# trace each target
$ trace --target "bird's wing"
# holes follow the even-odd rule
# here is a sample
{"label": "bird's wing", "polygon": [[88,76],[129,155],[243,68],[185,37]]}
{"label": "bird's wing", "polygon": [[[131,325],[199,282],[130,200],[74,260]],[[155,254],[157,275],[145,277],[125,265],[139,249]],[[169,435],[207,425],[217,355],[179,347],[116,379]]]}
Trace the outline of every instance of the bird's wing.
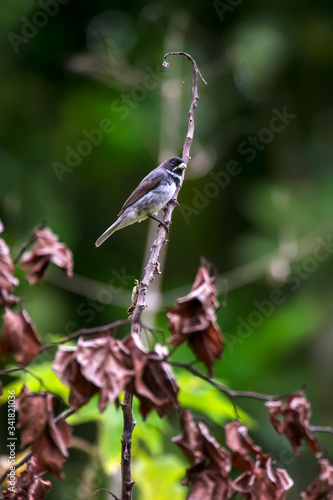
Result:
{"label": "bird's wing", "polygon": [[149,173],[141,182],[138,186],[132,193],[126,201],[118,215],[119,217],[125,210],[125,209],[132,205],[150,191],[157,187],[160,182],[162,181],[164,172],[160,170],[156,172],[157,168],[156,170]]}

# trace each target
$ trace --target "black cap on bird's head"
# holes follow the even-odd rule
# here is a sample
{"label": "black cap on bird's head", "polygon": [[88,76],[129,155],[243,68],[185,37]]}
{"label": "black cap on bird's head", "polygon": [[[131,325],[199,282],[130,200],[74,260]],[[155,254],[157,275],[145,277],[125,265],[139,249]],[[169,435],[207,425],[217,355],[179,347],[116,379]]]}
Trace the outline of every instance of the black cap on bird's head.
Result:
{"label": "black cap on bird's head", "polygon": [[183,170],[187,168],[185,163],[182,158],[176,157],[171,157],[171,158],[163,162],[161,166],[162,166],[167,170],[174,172],[179,175],[181,175]]}

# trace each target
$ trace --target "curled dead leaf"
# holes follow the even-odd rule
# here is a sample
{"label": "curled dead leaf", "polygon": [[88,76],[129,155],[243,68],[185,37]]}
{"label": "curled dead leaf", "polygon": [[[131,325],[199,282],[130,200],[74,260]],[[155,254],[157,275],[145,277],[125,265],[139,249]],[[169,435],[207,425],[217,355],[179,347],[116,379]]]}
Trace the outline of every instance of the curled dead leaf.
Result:
{"label": "curled dead leaf", "polygon": [[311,415],[311,407],[302,390],[291,395],[286,402],[278,401],[268,401],[265,404],[268,409],[271,422],[277,433],[284,434],[291,444],[295,455],[300,457],[301,455],[298,449],[301,445],[302,438],[305,440],[313,454],[318,457],[321,453],[320,452],[318,443],[315,437],[309,429],[309,422]]}
{"label": "curled dead leaf", "polygon": [[258,457],[265,456],[260,446],[255,445],[248,435],[248,430],[246,426],[242,424],[237,420],[235,420],[225,425],[226,440],[226,444],[232,451],[231,455],[232,465],[244,471],[252,471],[254,465],[251,456],[248,455],[248,452],[254,453]]}
{"label": "curled dead leaf", "polygon": [[50,481],[42,479],[37,473],[37,463],[34,457],[31,457],[27,463],[25,471],[24,469],[19,476],[15,476],[15,482],[14,491],[8,489],[2,493],[4,499],[11,500],[42,500],[46,498],[48,492],[52,486]]}
{"label": "curled dead leaf", "polygon": [[230,454],[224,449],[209,432],[208,428],[202,423],[196,424],[190,411],[185,409],[180,418],[180,422],[183,433],[172,440],[182,451],[190,461],[192,465],[187,469],[184,484],[190,485],[190,491],[188,499],[195,500],[225,500],[230,498],[232,490],[229,475],[231,468]]}
{"label": "curled dead leaf", "polygon": [[34,441],[38,439],[43,432],[49,419],[53,417],[53,398],[51,394],[46,392],[42,392],[39,394],[32,392],[24,386],[17,400],[17,408],[19,412],[19,422],[17,427],[20,429],[21,435],[21,448],[23,448],[30,444]]}
{"label": "curled dead leaf", "polygon": [[100,396],[99,403],[100,411],[104,411],[108,404],[117,401],[120,394],[126,390],[134,394],[140,400],[140,411],[144,417],[153,409],[162,417],[178,407],[177,395],[178,391],[173,374],[168,364],[164,360],[168,350],[157,345],[152,353],[145,349],[140,339],[130,335],[122,341],[116,340],[112,337],[105,336],[89,340],[79,339],[76,349],[60,347],[54,361],[53,368],[60,378],[71,390],[69,402],[73,408],[77,408],[88,402],[92,395],[99,391]]}
{"label": "curled dead leaf", "polygon": [[1,337],[0,346],[3,359],[6,360],[8,354],[12,354],[18,362],[25,366],[39,353],[41,345],[41,341],[33,324],[26,310],[16,313],[7,308],[6,307],[2,332]]}
{"label": "curled dead leaf", "polygon": [[32,452],[37,461],[38,467],[38,472],[46,470],[61,479],[66,479],[62,471],[63,464],[68,456],[68,449],[72,432],[72,428],[63,420],[61,419],[56,422],[50,418],[43,432],[38,439],[32,442],[31,447]]}
{"label": "curled dead leaf", "polygon": [[19,298],[9,294],[19,284],[19,280],[14,276],[14,265],[10,255],[10,251],[9,248],[4,240],[0,238],[0,306],[7,306],[11,307],[17,304],[20,300]]}
{"label": "curled dead leaf", "polygon": [[247,500],[284,500],[286,496],[286,491],[290,489],[293,486],[293,482],[286,470],[277,468],[273,470],[271,462],[271,458],[266,455],[264,455],[255,462],[253,470],[248,472],[245,472],[235,480],[232,484],[233,489],[242,494]]}
{"label": "curled dead leaf", "polygon": [[125,389],[133,374],[131,354],[121,341],[116,340],[112,337],[108,336],[107,337],[97,338],[90,340],[85,340],[79,337],[76,353],[76,359],[79,364],[82,375],[89,381],[99,388],[100,395],[99,406],[101,412],[105,410],[106,406],[110,403],[115,402],[119,396]]}
{"label": "curled dead leaf", "polygon": [[138,336],[134,335],[130,335],[124,339],[124,344],[131,353],[133,365],[134,375],[126,389],[134,394],[140,400],[140,411],[144,419],[150,411],[154,410],[162,417],[170,413],[179,406],[177,398],[178,388],[172,371],[168,364],[164,360],[168,352],[166,347],[157,344],[152,352],[146,350]]}
{"label": "curled dead leaf", "polygon": [[203,460],[205,456],[203,450],[203,438],[196,423],[194,422],[192,414],[189,410],[186,410],[181,413],[180,422],[181,428],[183,432],[182,434],[173,438],[172,440],[181,450],[188,459],[192,463]]}
{"label": "curled dead leaf", "polygon": [[23,254],[21,265],[22,269],[27,269],[26,278],[30,284],[38,283],[43,277],[48,266],[51,262],[57,266],[64,269],[68,277],[72,277],[73,273],[73,256],[71,251],[65,244],[58,241],[58,236],[53,233],[49,228],[35,231],[37,240],[32,250]]}
{"label": "curled dead leaf", "polygon": [[71,435],[71,428],[67,423],[60,419],[55,421],[53,414],[53,397],[51,393],[43,392],[36,394],[24,387],[23,388],[17,400],[17,408],[19,412],[19,420],[18,427],[21,432],[21,448],[29,445],[36,461],[36,472],[40,472],[46,470],[60,478],[63,479],[62,466],[68,455],[67,448],[68,448]]}
{"label": "curled dead leaf", "polygon": [[202,464],[194,465],[187,470],[186,477],[182,484],[190,484],[190,491],[187,500],[229,500],[232,496],[231,480],[226,476],[221,475],[217,469],[213,467],[206,467]]}
{"label": "curled dead leaf", "polygon": [[88,402],[92,395],[99,391],[100,396],[99,403],[100,412],[104,411],[108,404],[116,401],[120,393],[124,391],[133,374],[131,354],[123,343],[109,336],[105,336],[88,340],[80,337],[76,348],[72,350],[61,346],[58,350],[53,366],[54,371],[58,374],[63,383],[69,386],[71,390],[69,402],[71,406],[75,409]]}
{"label": "curled dead leaf", "polygon": [[318,461],[318,465],[320,470],[318,478],[313,481],[308,487],[306,491],[301,493],[302,500],[321,500],[325,499],[329,500],[333,500],[333,466],[327,459],[323,459]]}
{"label": "curled dead leaf", "polygon": [[198,360],[203,362],[207,366],[210,375],[213,375],[214,369],[214,362],[221,357],[224,346],[224,340],[216,321],[215,309],[218,305],[217,298],[217,294],[214,277],[210,277],[208,268],[205,266],[201,266],[198,271],[191,292],[187,295],[177,300],[175,308],[167,309],[167,315],[169,322],[169,328],[172,334],[170,341],[172,345],[177,346],[187,341]]}
{"label": "curled dead leaf", "polygon": [[76,410],[88,402],[95,393],[99,392],[99,388],[83,376],[80,365],[76,358],[76,349],[71,347],[60,347],[57,352],[53,365],[53,369],[63,383],[70,387],[69,402],[70,407]]}

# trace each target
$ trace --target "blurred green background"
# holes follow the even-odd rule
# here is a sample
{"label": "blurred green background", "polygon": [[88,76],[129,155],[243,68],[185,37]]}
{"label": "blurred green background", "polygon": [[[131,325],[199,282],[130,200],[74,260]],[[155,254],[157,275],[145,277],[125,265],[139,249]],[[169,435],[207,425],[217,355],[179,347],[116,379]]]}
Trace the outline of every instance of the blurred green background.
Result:
{"label": "blurred green background", "polygon": [[[217,364],[216,376],[233,388],[281,395],[305,387],[313,407],[313,425],[333,425],[332,360],[333,180],[333,13],[331,0],[273,1],[160,1],[153,3],[97,0],[83,3],[70,0],[2,1],[0,61],[0,215],[5,227],[4,237],[16,255],[34,227],[46,217],[49,227],[74,251],[75,277],[68,281],[58,269],[49,269],[42,286],[29,287],[18,269],[19,293],[45,342],[74,330],[126,318],[135,278],[139,279],[157,224],[145,221],[116,234],[97,250],[93,242],[114,220],[125,199],[147,173],[167,157],[180,154],[186,133],[187,114],[191,98],[192,66],[184,57],[169,57],[170,68],[162,68],[164,52],[183,49],[194,57],[208,85],[199,82],[200,99],[195,116],[196,128],[186,180],[179,197],[180,207],[174,211],[170,240],[163,258],[164,271],[151,288],[145,322],[167,330],[163,307],[172,306],[176,298],[189,292],[202,255],[216,266],[220,301],[226,304],[218,313],[218,321],[227,339],[223,362]],[[65,466],[67,482],[54,480],[48,499],[86,499],[95,488],[106,487],[117,493],[121,417],[111,407],[102,418],[97,414],[95,400],[73,422],[78,439]],[[134,470],[135,499],[185,499],[187,489],[179,485],[187,463],[169,439],[179,432],[176,414],[164,421],[152,414],[145,425],[137,415]],[[262,402],[241,400],[251,435],[296,481],[286,498],[299,498],[299,493],[317,474],[316,461],[304,447],[304,460],[292,458],[288,442],[274,433]],[[222,424],[235,415],[229,402],[204,384],[180,372],[181,401],[203,417],[214,435],[223,443]],[[56,382],[51,378],[48,359],[35,361],[35,371],[43,374],[46,387],[55,390]],[[327,450],[333,452],[332,436],[319,436]],[[184,347],[175,357],[190,360],[192,356]],[[15,377],[4,379],[5,383],[19,384]],[[59,395],[68,396],[64,387],[57,387]],[[122,326],[120,336],[129,330]],[[7,413],[1,408],[3,422]],[[101,492],[98,498],[110,498]]]}

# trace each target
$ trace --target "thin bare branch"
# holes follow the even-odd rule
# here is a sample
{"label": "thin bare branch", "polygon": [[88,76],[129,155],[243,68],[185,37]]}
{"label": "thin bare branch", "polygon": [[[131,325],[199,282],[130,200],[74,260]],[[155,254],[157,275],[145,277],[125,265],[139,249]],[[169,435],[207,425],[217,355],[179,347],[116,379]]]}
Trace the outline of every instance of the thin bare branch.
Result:
{"label": "thin bare branch", "polygon": [[32,456],[32,452],[28,452],[20,461],[13,465],[4,472],[0,477],[0,484],[2,484],[11,470],[15,470],[17,469],[26,463]]}
{"label": "thin bare branch", "polygon": [[236,398],[251,398],[266,401],[272,401],[281,398],[281,396],[263,394],[251,391],[239,391],[233,390],[219,383],[212,378],[207,375],[203,373],[192,365],[184,362],[174,361],[167,359],[168,363],[172,366],[175,366],[183,368],[190,372],[194,375],[204,380],[219,390],[224,393],[232,400]]}
{"label": "thin bare branch", "polygon": [[[166,236],[166,230],[161,224],[158,229],[144,273],[143,280],[138,284],[136,301],[133,305],[133,309],[131,331],[131,335],[140,335],[142,326],[141,319],[142,314],[146,307],[146,297],[149,286],[154,278],[154,274],[161,250],[163,245],[167,243]],[[132,494],[133,482],[131,472],[131,444],[134,425],[132,406],[132,394],[125,392],[123,408],[123,419],[124,425],[123,430],[121,463],[122,475],[122,500],[132,500]],[[184,52],[175,52],[173,53],[167,53],[164,57],[163,66],[168,67],[167,57],[171,55],[184,55],[192,62],[193,66],[192,98],[188,116],[188,130],[182,152],[182,157],[187,166],[190,156],[190,149],[194,134],[194,112],[199,99],[197,86],[198,74],[206,84],[193,58],[188,54]],[[164,211],[164,222],[171,223],[171,218],[174,208],[178,205],[177,198],[184,179],[184,172],[180,184],[175,193],[173,199],[169,202]]]}
{"label": "thin bare branch", "polygon": [[112,330],[117,327],[123,325],[131,323],[130,319],[126,319],[120,320],[102,326],[91,328],[83,328],[78,330],[74,332],[62,339],[45,345],[39,351],[38,355],[45,351],[49,349],[66,343],[70,341],[83,335],[91,335]]}
{"label": "thin bare branch", "polygon": [[119,500],[117,496],[111,492],[111,491],[104,488],[101,488],[97,489],[97,490],[93,492],[91,496],[93,496],[98,492],[103,491],[109,493],[115,500]]}
{"label": "thin bare branch", "polygon": [[[161,249],[166,242],[166,229],[161,225],[157,231],[156,237],[151,249],[149,260],[145,268],[143,279],[138,286],[137,300],[132,319],[132,333],[140,334],[141,324],[141,316],[146,306],[146,296],[149,285],[154,278],[154,273]],[[167,58],[171,55],[184,55],[192,62],[193,66],[192,98],[188,115],[188,127],[187,134],[182,151],[182,157],[187,165],[190,158],[190,150],[194,135],[194,112],[199,99],[198,90],[198,73],[202,80],[206,83],[202,76],[194,59],[188,54],[184,52],[170,52],[164,55],[163,65],[168,66]],[[180,185],[175,192],[174,196],[165,209],[164,214],[164,222],[171,222],[172,213],[177,203],[177,197],[184,181],[185,171],[184,171]]]}
{"label": "thin bare branch", "polygon": [[132,479],[131,460],[131,454],[132,436],[135,424],[132,407],[133,396],[130,392],[125,392],[124,400],[121,406],[123,413],[123,432],[121,440],[122,447],[121,454],[121,465],[122,485],[121,500],[132,500],[132,491],[134,483]]}
{"label": "thin bare branch", "polygon": [[11,369],[5,370],[0,370],[0,375],[4,376],[5,375],[19,371],[25,371],[24,367],[16,367]]}

